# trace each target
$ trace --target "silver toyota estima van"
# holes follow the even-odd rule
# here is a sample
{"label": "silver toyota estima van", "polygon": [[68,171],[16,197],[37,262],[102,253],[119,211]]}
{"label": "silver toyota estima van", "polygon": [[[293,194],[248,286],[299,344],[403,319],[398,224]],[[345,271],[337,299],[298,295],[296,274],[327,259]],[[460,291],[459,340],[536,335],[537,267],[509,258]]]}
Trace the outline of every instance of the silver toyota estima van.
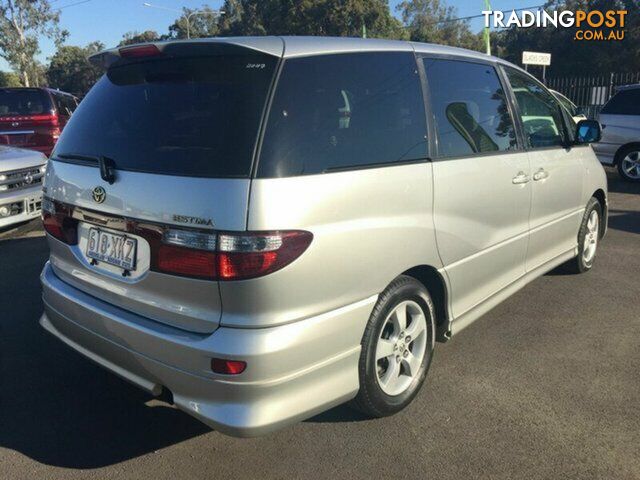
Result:
{"label": "silver toyota estima van", "polygon": [[79,106],[55,147],[45,177],[43,217],[52,254],[41,275],[45,310],[40,324],[75,350],[153,394],[166,393],[178,407],[224,433],[242,436],[259,435],[348,401],[370,416],[391,415],[409,404],[422,386],[432,359],[435,339],[444,341],[535,278],[562,264],[579,273],[590,269],[606,227],[607,193],[605,175],[589,144],[600,139],[599,124],[585,120],[576,127],[549,91],[526,72],[501,60],[465,50],[404,42],[359,39],[262,37],[213,39],[146,44],[105,51],[92,58],[107,71]]}

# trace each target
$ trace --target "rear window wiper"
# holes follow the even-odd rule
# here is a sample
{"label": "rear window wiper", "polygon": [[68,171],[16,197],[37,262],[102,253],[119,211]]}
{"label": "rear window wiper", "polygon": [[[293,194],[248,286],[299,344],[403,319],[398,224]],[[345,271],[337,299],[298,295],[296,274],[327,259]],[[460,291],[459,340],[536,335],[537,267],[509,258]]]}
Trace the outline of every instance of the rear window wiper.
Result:
{"label": "rear window wiper", "polygon": [[78,162],[88,162],[97,164],[100,170],[101,178],[110,184],[114,183],[116,178],[115,171],[116,167],[115,162],[113,159],[103,156],[97,156],[80,154],[70,153],[63,153],[61,154],[56,154],[55,157],[64,160],[68,160]]}

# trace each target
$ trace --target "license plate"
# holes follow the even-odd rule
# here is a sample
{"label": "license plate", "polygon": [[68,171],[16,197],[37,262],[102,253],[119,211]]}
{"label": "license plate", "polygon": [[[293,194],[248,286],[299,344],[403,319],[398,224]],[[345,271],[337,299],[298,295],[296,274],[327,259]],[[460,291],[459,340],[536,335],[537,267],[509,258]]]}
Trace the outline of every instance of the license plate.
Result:
{"label": "license plate", "polygon": [[136,258],[137,240],[126,235],[111,233],[95,228],[90,228],[87,249],[87,257],[110,264],[130,271],[136,269]]}

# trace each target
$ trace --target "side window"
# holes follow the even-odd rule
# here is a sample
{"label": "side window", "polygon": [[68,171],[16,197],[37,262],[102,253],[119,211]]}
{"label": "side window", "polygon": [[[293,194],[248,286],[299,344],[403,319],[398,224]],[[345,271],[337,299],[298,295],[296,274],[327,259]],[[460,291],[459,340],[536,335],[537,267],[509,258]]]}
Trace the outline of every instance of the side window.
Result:
{"label": "side window", "polygon": [[443,157],[452,157],[470,155],[480,153],[512,150],[518,148],[513,120],[510,114],[505,94],[495,69],[488,65],[463,61],[423,58],[430,94],[431,105],[435,119],[438,144],[438,156]]}
{"label": "side window", "polygon": [[601,113],[608,114],[631,115],[640,115],[640,88],[633,88],[635,89],[622,90],[615,94],[603,108],[602,107]]}
{"label": "side window", "polygon": [[526,75],[512,69],[505,68],[507,75],[515,96],[524,129],[525,141],[529,147],[537,148],[566,145],[566,140],[561,108],[555,97],[534,80]]}
{"label": "side window", "polygon": [[426,123],[419,76],[416,67],[415,58],[412,53],[385,52],[327,55],[286,60],[278,84],[268,121],[258,169],[258,177],[279,177],[314,174],[340,169],[423,159],[427,154]]}
{"label": "side window", "polygon": [[61,114],[67,116],[71,116],[75,107],[75,103],[72,97],[66,95],[58,94],[54,94],[59,110]]}

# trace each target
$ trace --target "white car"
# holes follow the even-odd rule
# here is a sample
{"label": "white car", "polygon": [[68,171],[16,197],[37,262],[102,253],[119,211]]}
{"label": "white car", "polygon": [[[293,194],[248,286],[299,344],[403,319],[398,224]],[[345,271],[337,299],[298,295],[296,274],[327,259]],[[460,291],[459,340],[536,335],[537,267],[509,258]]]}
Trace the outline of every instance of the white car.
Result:
{"label": "white car", "polygon": [[42,180],[46,167],[47,157],[41,153],[33,150],[19,149],[0,145],[0,228],[33,219],[40,215],[42,198]]}

